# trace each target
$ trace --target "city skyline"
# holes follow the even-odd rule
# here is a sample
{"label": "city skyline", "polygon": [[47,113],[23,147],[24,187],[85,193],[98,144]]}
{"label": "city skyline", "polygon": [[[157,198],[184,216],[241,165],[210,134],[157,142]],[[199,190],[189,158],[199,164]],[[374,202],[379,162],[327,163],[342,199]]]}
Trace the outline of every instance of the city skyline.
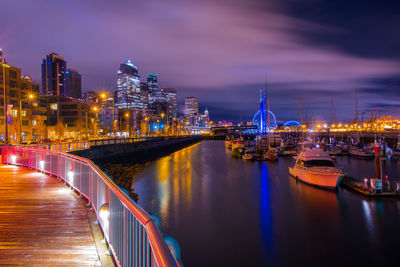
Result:
{"label": "city skyline", "polygon": [[[35,5],[26,0],[23,12],[13,1],[5,1],[4,5],[8,11],[0,20],[7,30],[0,34],[0,43],[8,60],[18,66],[36,82],[40,81],[40,63],[44,56],[54,51],[62,56],[82,74],[82,88],[84,92],[106,88],[115,91],[115,70],[119,63],[130,59],[139,66],[140,73],[157,73],[161,86],[179,88],[179,103],[187,96],[196,95],[201,100],[202,108],[207,107],[212,111],[214,120],[226,119],[236,121],[248,121],[257,110],[258,90],[264,87],[265,73],[267,77],[271,109],[279,120],[299,119],[299,95],[303,96],[303,112],[315,113],[329,121],[331,116],[330,104],[332,99],[335,105],[337,120],[350,120],[355,116],[354,101],[354,89],[358,90],[360,113],[378,109],[382,114],[399,116],[398,99],[398,87],[400,71],[399,56],[396,46],[399,40],[393,31],[398,24],[395,14],[397,3],[389,1],[379,5],[363,1],[337,1],[333,4],[323,1],[315,2],[271,1],[265,4],[260,1],[250,1],[244,5],[235,1],[229,5],[224,1],[195,3],[191,1],[177,4],[174,0],[168,5],[159,1],[148,3],[131,3],[120,1],[110,4],[103,1],[96,1],[96,6],[78,2],[56,3],[41,1],[43,5]],[[135,23],[140,26],[136,34],[127,37],[125,33]],[[45,34],[59,28],[60,32],[51,37]],[[22,15],[26,22],[13,23]],[[131,10],[134,4],[136,11],[132,14],[123,10]],[[32,34],[43,34],[43,38],[34,38]],[[52,15],[51,10],[58,8],[59,13]],[[372,23],[363,17],[373,17]],[[11,35],[21,31],[22,35]]]}

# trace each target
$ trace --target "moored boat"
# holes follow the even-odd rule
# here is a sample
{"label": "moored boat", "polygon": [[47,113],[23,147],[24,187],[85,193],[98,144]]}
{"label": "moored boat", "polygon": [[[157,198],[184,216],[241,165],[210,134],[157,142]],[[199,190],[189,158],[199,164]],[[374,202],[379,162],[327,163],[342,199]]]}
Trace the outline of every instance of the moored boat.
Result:
{"label": "moored boat", "polygon": [[271,148],[270,148],[265,152],[264,156],[265,160],[267,160],[271,161],[276,160],[278,159],[278,155],[275,149]]}
{"label": "moored boat", "polygon": [[246,160],[255,160],[256,156],[256,152],[254,147],[252,146],[249,147],[249,148],[245,150],[242,158]]}
{"label": "moored boat", "polygon": [[372,151],[367,150],[363,148],[352,148],[348,150],[350,155],[351,156],[355,158],[364,159],[373,159],[375,155],[374,154]]}
{"label": "moored boat", "polygon": [[344,175],[342,170],[335,167],[334,161],[330,158],[329,154],[319,149],[306,149],[301,152],[298,156],[294,167],[289,167],[289,171],[290,175],[300,180],[305,183],[320,187],[331,189],[335,189],[340,184],[342,180]]}
{"label": "moored boat", "polygon": [[232,149],[232,146],[233,140],[228,140],[230,139],[226,140],[225,141],[225,148],[228,149]]}

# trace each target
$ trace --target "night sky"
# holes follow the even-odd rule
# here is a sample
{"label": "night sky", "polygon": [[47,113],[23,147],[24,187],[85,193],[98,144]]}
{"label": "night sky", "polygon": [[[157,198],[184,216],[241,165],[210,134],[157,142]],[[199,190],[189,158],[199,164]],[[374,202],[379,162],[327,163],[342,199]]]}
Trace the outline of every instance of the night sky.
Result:
{"label": "night sky", "polygon": [[249,120],[258,108],[258,90],[263,87],[266,74],[271,107],[278,120],[299,119],[299,96],[303,97],[303,110],[313,114],[313,119],[331,120],[331,101],[334,101],[337,119],[347,120],[354,119],[354,95],[357,88],[359,100],[359,110],[368,113],[376,108],[384,115],[390,114],[400,117],[400,1],[334,0],[319,1],[295,0],[270,1],[266,0],[188,0],[182,1],[154,0],[141,1],[59,0],[2,0],[0,4],[0,44],[10,64],[21,68],[23,73],[32,76],[35,81],[40,82],[40,64],[45,55],[55,51],[66,59],[68,67],[76,69],[82,74],[83,91],[98,91],[104,88],[114,91],[116,87],[116,72],[121,62],[131,59],[138,67],[144,82],[145,74],[152,72],[158,73],[160,86],[177,87],[180,100],[187,96],[198,96],[202,108],[208,107],[212,120],[228,119],[234,121]]}

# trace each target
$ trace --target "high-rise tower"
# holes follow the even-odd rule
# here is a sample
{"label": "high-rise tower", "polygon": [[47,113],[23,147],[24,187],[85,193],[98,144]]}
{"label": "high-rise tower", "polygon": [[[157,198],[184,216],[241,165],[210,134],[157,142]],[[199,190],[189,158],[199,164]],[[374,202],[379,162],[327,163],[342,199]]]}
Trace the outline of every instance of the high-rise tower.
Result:
{"label": "high-rise tower", "polygon": [[137,68],[129,59],[128,62],[119,64],[121,65],[117,73],[117,108],[136,109],[142,109],[146,107],[146,104],[141,101],[142,97],[141,95],[140,80],[140,76]]}
{"label": "high-rise tower", "polygon": [[65,86],[66,78],[66,62],[63,57],[55,53],[50,53],[52,54],[47,55],[45,59],[43,59],[42,66],[42,93],[45,95],[50,95],[67,96],[66,85]]}

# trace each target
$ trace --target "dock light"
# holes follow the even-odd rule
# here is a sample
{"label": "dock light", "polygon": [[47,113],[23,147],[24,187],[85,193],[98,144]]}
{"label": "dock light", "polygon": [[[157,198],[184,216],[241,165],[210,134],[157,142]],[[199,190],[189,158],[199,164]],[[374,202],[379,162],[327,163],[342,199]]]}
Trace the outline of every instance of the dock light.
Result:
{"label": "dock light", "polygon": [[15,164],[16,162],[16,158],[18,158],[14,155],[12,155],[11,158],[11,162]]}
{"label": "dock light", "polygon": [[68,177],[68,179],[72,185],[73,182],[74,176],[74,173],[72,169],[68,171],[67,175]]}
{"label": "dock light", "polygon": [[108,221],[109,213],[109,204],[107,203],[105,203],[101,206],[99,214],[101,219],[103,220],[101,221]]}
{"label": "dock light", "polygon": [[99,215],[102,223],[103,229],[105,233],[105,236],[108,240],[108,236],[109,218],[109,203],[104,203],[100,208]]}

